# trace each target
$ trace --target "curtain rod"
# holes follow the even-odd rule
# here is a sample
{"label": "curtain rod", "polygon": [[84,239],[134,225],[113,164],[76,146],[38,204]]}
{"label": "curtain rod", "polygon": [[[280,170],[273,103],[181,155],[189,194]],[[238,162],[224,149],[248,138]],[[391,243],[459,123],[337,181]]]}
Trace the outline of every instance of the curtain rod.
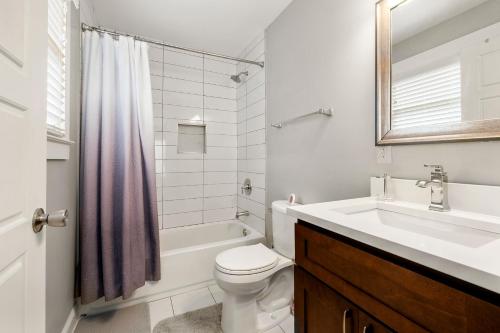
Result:
{"label": "curtain rod", "polygon": [[98,27],[90,26],[82,22],[82,30],[94,31],[107,33],[116,36],[122,36],[131,37],[136,40],[175,49],[180,50],[196,53],[224,59],[256,65],[264,69],[264,62],[255,61],[224,55],[184,47],[173,45],[166,43],[146,38],[141,36],[122,33],[117,32]]}

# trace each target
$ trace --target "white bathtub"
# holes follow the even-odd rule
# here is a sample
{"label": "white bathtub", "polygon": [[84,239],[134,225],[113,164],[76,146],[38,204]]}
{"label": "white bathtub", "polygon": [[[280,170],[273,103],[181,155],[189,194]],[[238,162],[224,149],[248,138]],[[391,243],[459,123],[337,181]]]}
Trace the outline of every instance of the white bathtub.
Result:
{"label": "white bathtub", "polygon": [[148,282],[145,286],[138,289],[131,298],[124,300],[120,299],[107,303],[102,300],[82,307],[82,313],[92,314],[105,311],[111,308],[117,308],[146,300],[148,301],[173,295],[182,291],[213,282],[213,272],[216,255],[225,250],[239,246],[259,243],[265,241],[264,236],[254,229],[235,219],[234,221],[217,222],[162,230],[160,232],[161,266],[161,280],[156,282]]}
{"label": "white bathtub", "polygon": [[159,288],[163,291],[182,288],[208,281],[213,280],[213,272],[216,256],[221,252],[227,249],[239,246],[259,243],[264,241],[263,235],[239,221],[218,222],[185,227],[161,230],[160,234],[161,254],[161,270],[162,276],[161,281],[154,283],[153,289]]}

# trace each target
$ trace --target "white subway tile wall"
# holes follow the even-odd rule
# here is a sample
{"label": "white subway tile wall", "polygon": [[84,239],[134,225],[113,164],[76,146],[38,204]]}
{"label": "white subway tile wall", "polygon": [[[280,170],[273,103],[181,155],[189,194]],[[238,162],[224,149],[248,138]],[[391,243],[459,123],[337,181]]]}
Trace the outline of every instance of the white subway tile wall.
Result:
{"label": "white subway tile wall", "polygon": [[[266,143],[265,125],[266,121],[265,82],[265,70],[257,66],[240,63],[237,66],[237,72],[248,71],[249,75],[247,79],[238,84],[236,94],[237,120],[237,137],[236,141],[238,162],[237,169],[237,180],[239,189],[246,178],[250,178],[253,188],[252,192],[249,196],[238,192],[237,206],[239,210],[249,210],[250,216],[243,221],[265,235],[265,215],[266,190],[265,177]],[[241,57],[252,60],[264,61],[265,55],[265,45],[264,34],[258,37],[241,53]]]}
{"label": "white subway tile wall", "polygon": [[[150,63],[154,108],[155,150],[160,228],[169,228],[234,219],[237,204],[238,160],[238,118],[235,83],[229,77],[237,72],[236,63],[187,52],[174,51],[154,45],[150,45]],[[193,152],[187,153],[180,153],[177,145],[179,124],[206,124],[206,153]],[[263,136],[256,133],[254,142],[262,142]],[[260,126],[255,119],[252,126]],[[261,196],[257,191],[256,195],[259,201]]]}

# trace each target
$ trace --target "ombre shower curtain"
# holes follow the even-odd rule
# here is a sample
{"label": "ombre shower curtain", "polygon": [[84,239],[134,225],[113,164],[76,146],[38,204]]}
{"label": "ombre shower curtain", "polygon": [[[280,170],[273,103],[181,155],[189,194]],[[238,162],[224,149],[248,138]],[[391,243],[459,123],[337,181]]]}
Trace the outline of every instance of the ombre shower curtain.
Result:
{"label": "ombre shower curtain", "polygon": [[108,34],[86,31],[83,36],[82,125],[81,140],[79,246],[79,292],[83,305],[104,296],[107,301],[120,296],[127,298],[147,280],[160,280],[159,236],[155,176],[153,113],[147,44],[128,37],[114,38]]}

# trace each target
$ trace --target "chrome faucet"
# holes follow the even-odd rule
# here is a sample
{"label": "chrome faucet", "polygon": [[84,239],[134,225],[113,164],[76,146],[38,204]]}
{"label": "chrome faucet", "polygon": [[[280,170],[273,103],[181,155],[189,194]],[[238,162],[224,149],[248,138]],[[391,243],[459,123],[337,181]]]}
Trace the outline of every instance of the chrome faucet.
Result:
{"label": "chrome faucet", "polygon": [[425,167],[433,168],[434,169],[431,173],[431,180],[419,180],[416,182],[416,186],[423,188],[431,187],[431,204],[429,205],[429,209],[434,211],[438,211],[442,212],[451,210],[448,204],[448,190],[447,186],[448,182],[447,174],[441,165],[427,165],[426,163]]}
{"label": "chrome faucet", "polygon": [[249,211],[237,211],[235,216],[236,218],[237,219],[242,216],[248,216],[250,215]]}

